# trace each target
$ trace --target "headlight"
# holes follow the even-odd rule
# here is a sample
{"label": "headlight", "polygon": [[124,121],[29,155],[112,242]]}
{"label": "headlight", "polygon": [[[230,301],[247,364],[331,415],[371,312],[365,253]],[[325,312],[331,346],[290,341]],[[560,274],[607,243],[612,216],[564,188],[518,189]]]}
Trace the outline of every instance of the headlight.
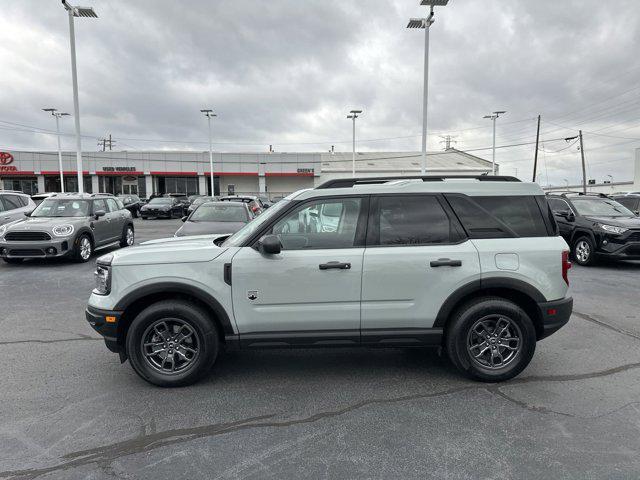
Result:
{"label": "headlight", "polygon": [[610,225],[604,224],[599,224],[599,227],[606,232],[611,233],[618,235],[622,234],[628,230],[627,228]]}
{"label": "headlight", "polygon": [[67,224],[63,225],[55,226],[52,230],[53,234],[58,237],[64,237],[72,235],[74,231],[74,229],[73,225]]}
{"label": "headlight", "polygon": [[7,227],[3,225],[1,226],[0,227],[0,237],[1,237],[5,234],[6,230]]}
{"label": "headlight", "polygon": [[98,263],[97,262],[95,274],[95,287],[92,293],[99,295],[109,295],[111,288],[111,266]]}

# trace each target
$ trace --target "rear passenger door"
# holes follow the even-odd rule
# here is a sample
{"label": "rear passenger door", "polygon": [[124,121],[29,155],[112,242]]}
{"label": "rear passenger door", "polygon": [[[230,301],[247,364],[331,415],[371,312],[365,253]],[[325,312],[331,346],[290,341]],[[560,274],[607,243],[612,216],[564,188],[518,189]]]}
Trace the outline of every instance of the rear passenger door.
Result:
{"label": "rear passenger door", "polygon": [[105,199],[108,207],[108,211],[107,215],[110,220],[110,237],[112,241],[121,237],[124,228],[124,224],[127,216],[124,209],[121,209],[120,206],[116,200],[112,198]]}
{"label": "rear passenger door", "polygon": [[431,330],[439,310],[449,295],[462,286],[481,277],[478,252],[474,246],[465,236],[454,214],[440,195],[414,195],[372,196],[363,267],[361,313],[361,343],[380,344],[403,344],[428,343],[438,337],[436,330]]}
{"label": "rear passenger door", "polygon": [[[105,199],[95,199],[93,202],[93,209],[92,213],[94,217],[91,222],[92,224],[95,245],[100,246],[110,242],[111,236],[111,220],[109,216],[110,214]],[[96,219],[95,216],[95,212],[103,210],[106,214]]]}

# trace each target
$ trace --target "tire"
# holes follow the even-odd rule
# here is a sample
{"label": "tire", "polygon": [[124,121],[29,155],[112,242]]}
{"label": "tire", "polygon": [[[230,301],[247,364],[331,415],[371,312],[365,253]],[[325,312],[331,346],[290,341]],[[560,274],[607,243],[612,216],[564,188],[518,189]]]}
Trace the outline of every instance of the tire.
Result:
{"label": "tire", "polygon": [[82,234],[76,239],[74,248],[73,253],[73,259],[77,262],[81,263],[85,263],[90,260],[91,256],[93,253],[93,244],[90,237],[86,234]]}
{"label": "tire", "polygon": [[147,216],[143,216],[141,215],[142,220],[146,220],[149,218]]}
{"label": "tire", "polygon": [[123,248],[133,245],[135,240],[135,231],[133,225],[127,224],[123,231],[122,237],[120,241],[120,247]]}
{"label": "tire", "polygon": [[[487,382],[495,382],[504,381],[515,377],[526,368],[534,354],[537,340],[535,328],[530,318],[519,306],[508,300],[498,297],[485,297],[469,302],[456,310],[446,330],[445,337],[445,347],[452,362],[458,369],[472,379]],[[493,333],[501,330],[506,326],[505,319],[510,326],[499,336],[493,339]],[[504,359],[504,365],[499,365],[499,358]],[[477,333],[489,334],[487,338]],[[482,327],[481,320],[487,328]],[[497,363],[492,368],[491,363]]]}
{"label": "tire", "polygon": [[575,240],[572,249],[572,255],[574,259],[579,265],[584,266],[593,265],[595,262],[595,246],[592,240],[587,236],[582,236]]}
{"label": "tire", "polygon": [[20,264],[23,262],[23,258],[3,258],[3,261],[9,264]]}
{"label": "tire", "polygon": [[[193,384],[209,372],[217,357],[219,349],[219,338],[215,327],[206,313],[196,306],[180,300],[164,300],[151,305],[136,316],[129,329],[126,339],[126,351],[135,372],[147,382],[163,387],[178,387]],[[184,331],[191,332],[171,352],[170,338],[174,340]],[[188,329],[175,330],[181,325],[186,325]],[[159,355],[147,355],[157,350]],[[170,351],[172,360],[168,361]],[[171,372],[172,367],[175,371]]]}

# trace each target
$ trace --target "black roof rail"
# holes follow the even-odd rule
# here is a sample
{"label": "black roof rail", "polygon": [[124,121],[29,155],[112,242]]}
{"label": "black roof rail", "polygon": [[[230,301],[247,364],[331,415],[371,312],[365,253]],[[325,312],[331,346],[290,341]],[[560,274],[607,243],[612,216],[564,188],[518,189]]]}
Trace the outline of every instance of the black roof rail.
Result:
{"label": "black roof rail", "polygon": [[335,179],[327,181],[316,187],[316,189],[347,188],[357,185],[366,185],[383,184],[391,181],[402,180],[421,180],[424,182],[434,182],[443,181],[447,179],[474,179],[480,181],[521,182],[518,178],[511,176],[475,175],[413,175],[411,176],[396,176],[374,177],[345,178],[341,179]]}

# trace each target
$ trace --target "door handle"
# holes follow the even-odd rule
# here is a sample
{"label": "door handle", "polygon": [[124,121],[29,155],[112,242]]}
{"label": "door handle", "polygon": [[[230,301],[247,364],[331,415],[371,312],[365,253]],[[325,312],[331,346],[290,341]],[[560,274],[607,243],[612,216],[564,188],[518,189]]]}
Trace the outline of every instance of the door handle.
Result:
{"label": "door handle", "polygon": [[453,260],[446,258],[442,258],[435,261],[430,261],[430,266],[434,268],[443,266],[460,267],[462,264],[461,260]]}
{"label": "door handle", "polygon": [[320,270],[337,269],[350,269],[351,267],[351,263],[345,263],[334,261],[323,264],[320,264],[319,267]]}

